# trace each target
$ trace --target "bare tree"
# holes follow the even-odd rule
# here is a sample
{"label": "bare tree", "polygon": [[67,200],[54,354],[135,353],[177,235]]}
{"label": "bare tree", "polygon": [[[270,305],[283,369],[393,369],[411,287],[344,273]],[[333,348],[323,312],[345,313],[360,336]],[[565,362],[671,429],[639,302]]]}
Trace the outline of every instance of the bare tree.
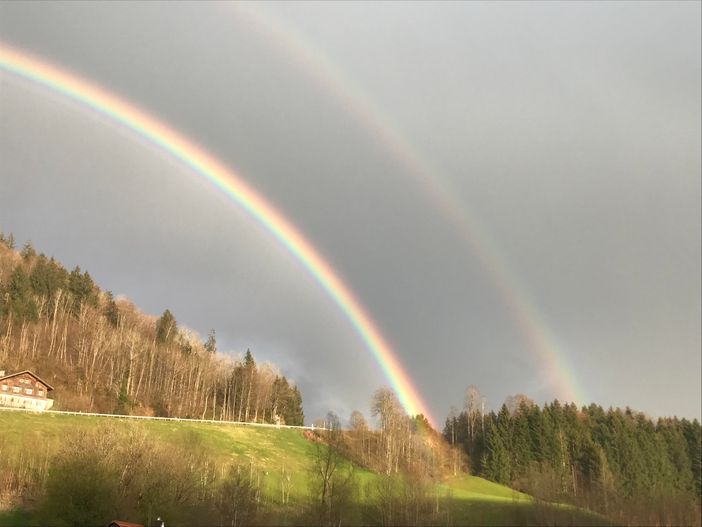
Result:
{"label": "bare tree", "polygon": [[452,458],[453,474],[455,476],[457,475],[458,467],[458,460],[459,456],[457,442],[457,432],[456,427],[458,416],[458,410],[453,406],[451,405],[447,420],[449,424],[449,429]]}
{"label": "bare tree", "polygon": [[406,416],[394,392],[386,388],[380,388],[374,393],[371,406],[373,415],[379,420],[381,431],[381,440],[385,462],[385,472],[388,474],[393,471],[397,472],[399,468],[400,443],[403,420],[406,420]]}
{"label": "bare tree", "polygon": [[256,514],[256,502],[257,490],[255,481],[251,477],[251,471],[243,468],[239,465],[234,465],[229,468],[228,473],[221,482],[217,494],[217,508],[222,516],[223,520],[233,527],[251,524]]}
{"label": "bare tree", "polygon": [[368,464],[369,453],[369,441],[367,440],[368,432],[368,425],[362,413],[358,410],[354,410],[349,418],[350,432],[350,439],[356,443],[355,447],[355,451],[359,452],[361,459],[364,464]]}
{"label": "bare tree", "polygon": [[351,414],[349,421],[350,427],[352,431],[360,431],[367,430],[368,426],[364,416],[360,411],[354,410]]}
{"label": "bare tree", "polygon": [[464,409],[467,418],[468,428],[469,452],[472,453],[474,449],[474,441],[477,424],[479,419],[481,419],[482,397],[477,387],[471,384],[466,388],[464,402]]}
{"label": "bare tree", "polygon": [[320,440],[315,443],[315,450],[312,474],[310,481],[313,499],[313,509],[318,519],[320,527],[340,526],[343,518],[353,500],[356,486],[353,465],[344,459],[339,452],[343,446],[343,435],[338,417],[330,412],[327,416],[327,430],[321,433]]}
{"label": "bare tree", "polygon": [[517,394],[508,396],[505,400],[505,404],[511,416],[519,412],[522,407],[530,408],[534,406],[534,401],[523,394],[519,393]]}

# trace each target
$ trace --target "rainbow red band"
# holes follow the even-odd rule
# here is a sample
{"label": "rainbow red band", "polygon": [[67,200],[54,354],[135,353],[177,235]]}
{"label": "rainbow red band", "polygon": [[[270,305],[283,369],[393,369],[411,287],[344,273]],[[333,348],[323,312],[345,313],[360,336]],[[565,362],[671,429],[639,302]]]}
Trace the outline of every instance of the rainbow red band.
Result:
{"label": "rainbow red band", "polygon": [[305,268],[343,312],[379,365],[407,413],[411,415],[422,414],[433,422],[427,408],[394,353],[362,306],[325,260],[293,225],[269,203],[226,166],[167,125],[116,96],[95,85],[35,58],[0,43],[0,70],[30,80],[96,111],[139,135],[178,160],[219,189],[254,218],[282,244]]}

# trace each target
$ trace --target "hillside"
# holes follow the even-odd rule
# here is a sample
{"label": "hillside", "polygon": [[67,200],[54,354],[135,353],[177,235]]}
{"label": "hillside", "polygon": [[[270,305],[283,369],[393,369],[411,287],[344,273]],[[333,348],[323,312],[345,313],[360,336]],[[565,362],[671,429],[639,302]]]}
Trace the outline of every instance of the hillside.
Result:
{"label": "hillside", "polygon": [[126,299],[115,299],[109,291],[102,291],[87,272],[77,267],[70,272],[52,258],[37,253],[29,242],[20,251],[14,250],[13,236],[0,234],[0,369],[9,373],[30,369],[54,386],[55,410],[185,417],[260,422],[283,422],[294,425],[303,423],[302,398],[296,386],[270,364],[257,364],[250,350],[240,360],[218,353],[214,329],[205,340],[178,324],[171,310],[165,309],[160,317],[146,315]]}
{"label": "hillside", "polygon": [[[96,417],[0,412],[0,443],[0,474],[4,474],[6,486],[8,474],[17,474],[19,479],[13,484],[35,486],[41,478],[51,480],[51,472],[57,468],[47,461],[66,448],[67,439],[78,435],[87,436],[96,431],[119,434],[129,433],[136,437],[144,436],[165,445],[168,451],[204,455],[209,463],[190,461],[220,472],[232,464],[244,467],[260,492],[258,506],[261,510],[254,519],[257,524],[295,524],[309,522],[310,503],[314,501],[314,469],[317,459],[317,444],[298,430],[261,428],[241,426],[154,421],[128,421]],[[541,524],[546,519],[557,519],[559,524],[597,525],[603,522],[598,517],[570,508],[539,504],[527,496],[481,478],[464,475],[449,479],[439,485],[431,484],[428,494],[439,510],[431,524],[488,525]],[[354,472],[356,493],[344,513],[344,524],[380,524],[387,506],[383,476],[356,466]],[[25,501],[22,507],[0,513],[0,525],[38,525],[52,512],[42,508],[42,498],[37,493]],[[190,505],[179,511],[177,504],[164,511],[152,511],[163,517],[169,526],[193,522],[192,511],[196,511],[200,518],[212,518],[217,512]],[[127,520],[147,522],[147,512],[133,510]],[[342,466],[351,467],[349,460],[340,460]],[[398,503],[409,498],[394,496]],[[115,518],[104,516],[105,523]]]}
{"label": "hillside", "polygon": [[169,518],[169,524],[232,524],[482,525],[603,524],[605,516],[619,524],[699,524],[702,430],[698,421],[674,418],[654,420],[634,411],[553,402],[540,407],[524,395],[510,396],[499,411],[484,412],[478,388],[469,387],[464,411],[450,413],[442,434],[435,430],[423,415],[408,416],[392,389],[378,388],[371,398],[372,424],[358,411],[352,412],[345,430],[338,415],[327,414],[324,432],[234,425],[230,422],[300,425],[304,422],[301,391],[271,364],[258,364],[249,350],[238,359],[218,352],[214,329],[204,340],[181,325],[167,308],[159,318],[144,314],[128,301],[101,290],[78,266],[70,272],[26,243],[21,251],[14,250],[14,241],[0,233],[0,368],[9,373],[29,369],[54,386],[55,410],[153,417],[188,418],[189,422],[142,420],[0,411],[0,524],[102,524],[115,517],[149,523],[158,515]]}

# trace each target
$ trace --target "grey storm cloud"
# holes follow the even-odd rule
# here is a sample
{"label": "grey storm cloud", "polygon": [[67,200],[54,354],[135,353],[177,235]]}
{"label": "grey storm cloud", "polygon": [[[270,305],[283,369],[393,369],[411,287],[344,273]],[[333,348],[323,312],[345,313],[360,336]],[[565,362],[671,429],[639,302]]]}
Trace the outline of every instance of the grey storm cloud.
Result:
{"label": "grey storm cloud", "polygon": [[[633,407],[657,415],[700,416],[700,212],[700,3],[272,3],[262,4],[0,2],[0,41],[89,79],[167,122],[233,168],[298,227],[334,267],[373,317],[437,418],[461,403],[464,386],[476,383],[494,408],[509,394],[522,391],[539,402],[561,396],[564,375],[533,351],[527,332],[536,333],[565,365],[589,402]],[[345,416],[355,407],[367,411],[370,393],[388,382],[343,314],[305,271],[267,232],[219,192],[143,140],[59,95],[5,73],[0,76],[0,228],[66,263],[88,269],[102,288],[126,295],[147,312],[157,314],[169,307],[179,321],[203,335],[215,327],[220,347],[237,354],[250,347],[258,360],[270,360],[301,385],[308,419],[332,409]],[[431,189],[441,189],[472,223],[461,227]],[[486,242],[466,243],[463,227],[478,233]],[[390,130],[403,142],[399,151],[383,135]]]}

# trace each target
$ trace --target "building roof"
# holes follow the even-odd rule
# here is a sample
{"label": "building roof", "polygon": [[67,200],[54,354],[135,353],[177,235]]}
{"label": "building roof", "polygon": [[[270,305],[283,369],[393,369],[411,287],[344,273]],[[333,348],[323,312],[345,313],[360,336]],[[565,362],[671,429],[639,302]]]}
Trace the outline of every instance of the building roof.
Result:
{"label": "building roof", "polygon": [[144,527],[143,525],[124,521],[118,520],[114,520],[107,526],[110,527]]}
{"label": "building roof", "polygon": [[45,381],[29,370],[24,370],[22,371],[0,377],[0,381],[21,375],[26,373],[30,375],[40,382],[46,386],[48,391],[54,390],[52,386]]}

